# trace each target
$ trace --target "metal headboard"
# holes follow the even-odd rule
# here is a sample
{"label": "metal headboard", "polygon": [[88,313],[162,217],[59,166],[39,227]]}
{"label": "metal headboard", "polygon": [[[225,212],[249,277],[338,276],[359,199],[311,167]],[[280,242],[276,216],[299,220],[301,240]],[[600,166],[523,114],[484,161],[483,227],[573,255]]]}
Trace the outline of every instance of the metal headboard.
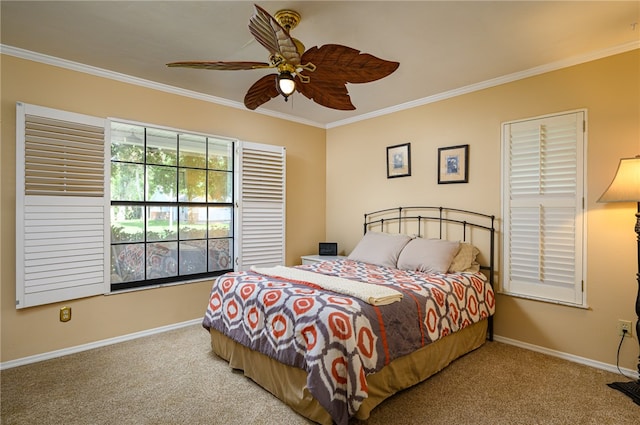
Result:
{"label": "metal headboard", "polygon": [[[410,234],[420,237],[430,236],[445,239],[445,233],[458,235],[457,240],[468,241],[474,231],[488,232],[489,240],[489,247],[488,260],[480,264],[480,269],[484,271],[492,287],[494,287],[495,261],[495,216],[471,211],[452,208],[423,206],[414,206],[410,207],[399,207],[384,209],[364,214],[364,233],[370,230],[374,231],[395,232],[402,234]],[[489,339],[493,340],[493,317],[489,317]],[[433,230],[434,224],[437,235],[427,235],[427,230]],[[451,230],[452,225],[455,229]]]}

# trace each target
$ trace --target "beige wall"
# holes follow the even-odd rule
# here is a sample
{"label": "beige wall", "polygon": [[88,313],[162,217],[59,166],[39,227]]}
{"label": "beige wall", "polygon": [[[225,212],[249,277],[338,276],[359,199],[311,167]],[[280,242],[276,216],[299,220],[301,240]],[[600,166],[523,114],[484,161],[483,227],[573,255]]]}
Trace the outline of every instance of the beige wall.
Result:
{"label": "beige wall", "polygon": [[[640,155],[640,50],[630,52],[388,115],[327,130],[327,240],[337,240],[341,251],[349,253],[361,236],[362,213],[386,207],[416,205],[439,205],[476,210],[501,217],[500,182],[501,122],[584,108],[588,111],[587,213],[587,295],[589,310],[521,299],[503,295],[498,296],[495,330],[499,336],[609,364],[616,364],[616,351],[619,340],[616,329],[618,319],[635,320],[634,303],[637,291],[635,276],[637,269],[634,227],[635,204],[597,204],[597,200],[613,178],[620,158]],[[437,185],[437,147],[470,144],[469,184]],[[412,177],[386,179],[386,146],[411,142]],[[635,335],[622,346],[621,366],[636,369],[639,342]]]}
{"label": "beige wall", "polygon": [[59,304],[16,310],[15,305],[15,105],[17,101],[102,117],[114,117],[269,144],[282,145],[287,148],[287,184],[286,261],[288,265],[299,264],[301,255],[317,252],[317,242],[325,239],[325,198],[317,195],[325,193],[325,130],[270,117],[244,110],[235,109],[29,61],[5,55],[1,57],[1,96],[0,201],[0,300],[1,340],[0,361],[3,362],[203,317],[211,285],[211,281],[77,300],[65,303],[74,309],[71,322],[61,323],[58,319]]}
{"label": "beige wall", "polygon": [[[640,50],[604,59],[327,131],[208,103],[5,56],[2,55],[0,208],[1,362],[201,317],[211,282],[84,299],[67,303],[73,307],[73,321],[61,324],[57,318],[60,303],[17,311],[14,306],[15,294],[15,101],[20,101],[99,116],[110,116],[287,146],[287,264],[298,264],[300,255],[315,252],[318,240],[336,240],[342,253],[349,253],[360,238],[362,213],[383,207],[414,204],[441,205],[473,209],[500,216],[500,126],[506,121],[583,108],[588,110],[587,217],[587,284],[589,309],[579,309],[499,295],[497,300],[496,335],[613,365],[618,341],[616,325],[618,319],[634,320],[636,258],[633,204],[608,205],[595,203],[615,173],[619,158],[640,155]],[[437,147],[470,144],[470,180],[469,184],[437,185]],[[386,179],[386,147],[411,141],[412,177]],[[639,345],[636,335],[622,346],[621,365],[635,370]],[[325,154],[326,158],[326,200],[316,194],[325,192]]]}

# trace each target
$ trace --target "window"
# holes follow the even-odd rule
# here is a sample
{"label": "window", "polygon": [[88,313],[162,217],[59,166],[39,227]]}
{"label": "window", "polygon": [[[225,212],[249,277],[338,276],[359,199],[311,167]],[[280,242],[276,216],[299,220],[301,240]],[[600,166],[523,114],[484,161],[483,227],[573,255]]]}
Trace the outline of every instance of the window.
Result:
{"label": "window", "polygon": [[16,109],[16,309],[92,296],[129,288],[170,284],[219,275],[226,271],[249,269],[252,265],[267,266],[285,264],[285,148],[95,117],[18,102]]}
{"label": "window", "polygon": [[110,216],[111,238],[111,289],[115,290],[184,280],[233,270],[234,246],[233,205],[234,141],[226,139],[120,122],[112,122],[110,135],[111,147],[111,207]]}
{"label": "window", "polygon": [[586,111],[582,111],[507,123],[503,124],[503,167],[504,267],[503,290],[508,294],[573,305],[584,306],[586,299],[583,286],[583,232],[584,154],[586,119]]}

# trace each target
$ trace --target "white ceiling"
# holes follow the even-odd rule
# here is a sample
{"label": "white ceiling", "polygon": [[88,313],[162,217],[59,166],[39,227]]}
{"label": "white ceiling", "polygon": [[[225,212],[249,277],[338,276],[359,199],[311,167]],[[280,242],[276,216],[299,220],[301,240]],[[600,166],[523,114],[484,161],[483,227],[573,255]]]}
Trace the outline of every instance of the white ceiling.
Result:
{"label": "white ceiling", "polygon": [[[260,5],[272,14],[287,7],[302,14],[301,24],[290,33],[309,47],[331,43],[342,44],[387,60],[400,62],[400,68],[389,77],[372,83],[347,85],[356,111],[337,111],[320,106],[297,93],[286,104],[280,96],[262,105],[258,111],[324,127],[329,127],[408,106],[578,63],[640,47],[640,1],[635,1],[259,1]],[[12,1],[1,0],[1,41],[3,52],[18,56],[32,52],[203,94],[208,98],[241,108],[245,93],[256,80],[272,70],[215,71],[165,67],[168,62],[186,60],[269,61],[267,51],[253,39],[246,25],[253,12],[253,1]]]}

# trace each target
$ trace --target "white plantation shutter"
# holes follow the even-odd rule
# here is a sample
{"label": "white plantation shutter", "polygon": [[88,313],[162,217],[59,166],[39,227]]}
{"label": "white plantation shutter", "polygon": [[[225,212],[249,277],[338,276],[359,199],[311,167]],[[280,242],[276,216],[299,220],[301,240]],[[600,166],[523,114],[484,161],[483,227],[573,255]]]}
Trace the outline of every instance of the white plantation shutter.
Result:
{"label": "white plantation shutter", "polygon": [[16,154],[16,307],[21,308],[94,295],[108,291],[109,262],[105,236],[108,225],[108,197],[105,172],[105,123],[103,119],[26,104],[17,103]]}
{"label": "white plantation shutter", "polygon": [[585,299],[583,289],[583,179],[585,111],[503,124],[503,200],[505,267],[503,289],[507,293],[568,304],[583,305]]}
{"label": "white plantation shutter", "polygon": [[238,270],[246,270],[253,266],[285,265],[285,176],[286,151],[284,147],[245,142],[238,142],[236,170],[238,198],[236,225],[236,264]]}

